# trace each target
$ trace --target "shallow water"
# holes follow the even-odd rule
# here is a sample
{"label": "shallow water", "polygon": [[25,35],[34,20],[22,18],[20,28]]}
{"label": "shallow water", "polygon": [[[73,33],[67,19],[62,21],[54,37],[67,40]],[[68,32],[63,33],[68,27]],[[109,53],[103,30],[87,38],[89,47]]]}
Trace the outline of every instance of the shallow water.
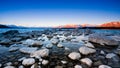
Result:
{"label": "shallow water", "polygon": [[20,28],[21,29],[15,28],[16,29],[6,28],[2,28],[1,30],[0,28],[0,33],[1,33],[11,30],[17,30],[21,33],[34,31],[42,31],[46,29],[47,28],[28,28],[24,29]]}

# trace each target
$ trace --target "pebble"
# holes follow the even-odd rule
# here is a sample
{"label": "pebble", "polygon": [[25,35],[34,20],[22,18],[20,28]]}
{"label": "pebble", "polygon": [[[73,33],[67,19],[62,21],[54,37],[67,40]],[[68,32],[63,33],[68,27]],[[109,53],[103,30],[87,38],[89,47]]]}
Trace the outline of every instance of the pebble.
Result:
{"label": "pebble", "polygon": [[100,52],[100,54],[105,55],[105,53],[102,49]]}
{"label": "pebble", "polygon": [[67,64],[67,61],[61,61],[62,64]]}

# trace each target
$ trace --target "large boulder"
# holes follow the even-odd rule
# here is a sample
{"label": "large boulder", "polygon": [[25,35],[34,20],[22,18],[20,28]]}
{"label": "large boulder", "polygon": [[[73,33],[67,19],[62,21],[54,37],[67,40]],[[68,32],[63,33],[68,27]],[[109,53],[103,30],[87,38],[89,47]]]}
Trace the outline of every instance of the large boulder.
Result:
{"label": "large boulder", "polygon": [[9,39],[4,39],[0,41],[0,44],[5,45],[11,45],[12,43],[13,42]]}
{"label": "large boulder", "polygon": [[23,41],[23,44],[30,46],[34,46],[39,47],[42,45],[42,42],[40,41],[30,39],[26,39],[28,40]]}
{"label": "large boulder", "polygon": [[69,54],[68,57],[73,60],[78,60],[80,57],[81,59],[81,57],[80,53],[74,52],[73,52]]}
{"label": "large boulder", "polygon": [[84,55],[88,55],[89,54],[97,52],[95,51],[97,50],[84,46],[83,46],[79,48],[80,53]]}
{"label": "large boulder", "polygon": [[49,49],[45,49],[47,48],[39,50],[38,50],[30,54],[30,57],[39,57],[37,56],[43,57],[47,57],[49,54]]}
{"label": "large boulder", "polygon": [[8,35],[8,34],[12,35],[15,34],[19,34],[19,31],[17,30],[10,30],[8,31],[3,33],[4,35]]}
{"label": "large boulder", "polygon": [[97,43],[103,45],[111,46],[115,46],[119,44],[119,42],[110,37],[104,35],[98,34],[92,34],[90,35],[89,36],[89,41],[92,42]]}
{"label": "large boulder", "polygon": [[34,52],[39,48],[33,47],[23,47],[19,49],[20,52],[29,54]]}

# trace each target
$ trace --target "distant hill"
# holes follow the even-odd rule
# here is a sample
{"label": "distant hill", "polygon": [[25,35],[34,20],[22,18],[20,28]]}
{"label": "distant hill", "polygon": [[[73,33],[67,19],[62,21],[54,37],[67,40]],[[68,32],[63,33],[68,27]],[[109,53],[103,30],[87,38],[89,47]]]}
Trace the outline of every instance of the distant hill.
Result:
{"label": "distant hill", "polygon": [[0,24],[0,28],[11,28],[5,25]]}
{"label": "distant hill", "polygon": [[0,24],[0,28],[28,28],[26,27],[13,25],[6,25]]}

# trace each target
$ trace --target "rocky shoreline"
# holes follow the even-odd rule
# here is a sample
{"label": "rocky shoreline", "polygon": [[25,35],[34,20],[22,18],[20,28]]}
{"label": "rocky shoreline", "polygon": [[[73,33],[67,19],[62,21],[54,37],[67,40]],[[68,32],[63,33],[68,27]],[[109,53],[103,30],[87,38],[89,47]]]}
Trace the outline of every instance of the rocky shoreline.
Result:
{"label": "rocky shoreline", "polygon": [[18,33],[20,32],[16,30],[11,30],[0,34],[0,67],[3,68],[120,68],[120,34],[115,34],[117,33],[112,34],[102,33],[97,33],[91,30],[85,29],[84,31],[80,29],[75,29],[71,30],[54,30],[36,31],[22,33]]}

